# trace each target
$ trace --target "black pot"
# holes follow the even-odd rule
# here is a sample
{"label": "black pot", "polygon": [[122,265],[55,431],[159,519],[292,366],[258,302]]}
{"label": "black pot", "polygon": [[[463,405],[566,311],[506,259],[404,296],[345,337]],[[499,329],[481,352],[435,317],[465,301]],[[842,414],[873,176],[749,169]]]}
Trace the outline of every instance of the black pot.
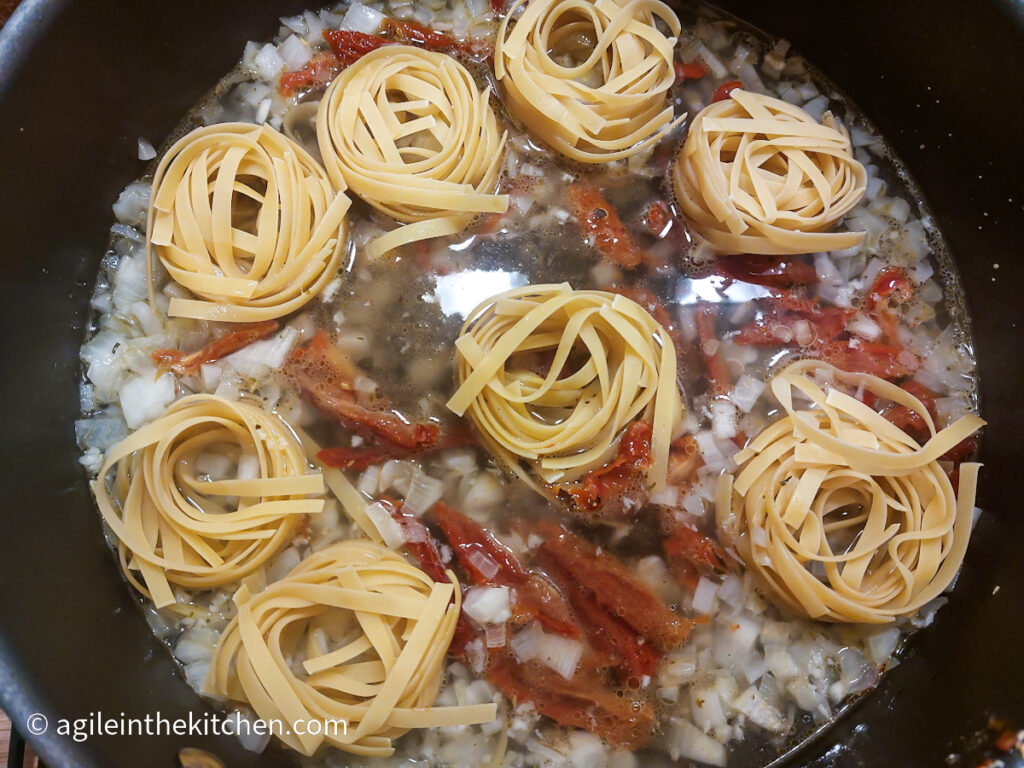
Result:
{"label": "black pot", "polygon": [[[229,736],[94,736],[79,742],[57,733],[60,717],[71,721],[99,711],[109,716],[176,718],[211,710],[181,680],[168,653],[148,630],[105,545],[75,445],[73,424],[78,412],[78,357],[93,282],[112,218],[110,207],[120,190],[144,169],[134,156],[139,135],[158,142],[237,59],[246,40],[266,38],[276,27],[278,16],[299,11],[309,0],[186,2],[176,3],[26,0],[0,36],[0,359],[2,366],[0,466],[0,703],[22,732],[41,725],[34,712],[49,718],[49,730],[30,739],[51,766],[172,766],[179,747],[205,746],[236,767],[289,764],[281,750],[253,756]],[[984,415],[992,422],[983,439],[982,516],[957,589],[932,628],[915,637],[908,658],[833,728],[793,759],[793,764],[937,766],[993,713],[1024,725],[1024,664],[1020,661],[1024,568],[1020,552],[1024,520],[1018,508],[1024,424],[1020,402],[1024,316],[1024,192],[1019,181],[1024,168],[1024,99],[1024,8],[1007,0],[933,0],[928,3],[852,0],[825,4],[812,0],[731,0],[724,7],[770,32],[787,38],[849,93],[890,140],[930,201],[959,266],[973,315]]]}

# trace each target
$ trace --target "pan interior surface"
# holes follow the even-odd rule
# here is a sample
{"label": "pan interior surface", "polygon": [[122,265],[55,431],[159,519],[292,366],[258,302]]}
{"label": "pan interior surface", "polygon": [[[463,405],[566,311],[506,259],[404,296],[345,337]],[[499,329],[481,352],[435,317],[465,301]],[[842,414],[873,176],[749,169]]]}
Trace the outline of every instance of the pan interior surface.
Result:
{"label": "pan interior surface", "polygon": [[[134,160],[137,137],[162,138],[235,61],[246,40],[264,38],[279,16],[302,10],[295,2],[255,9],[228,1],[213,8],[140,6],[129,13],[96,1],[51,6],[28,0],[0,39],[0,166],[6,170],[0,220],[3,233],[2,314],[9,330],[0,339],[6,391],[1,405],[8,436],[1,465],[9,501],[0,517],[0,698],[17,725],[36,711],[51,716],[51,730],[34,742],[52,765],[137,765],[159,755],[168,764],[182,746],[207,748],[232,765],[275,765],[288,758],[273,750],[254,756],[230,737],[92,737],[78,742],[55,733],[55,718],[74,720],[98,711],[141,717],[158,712],[169,719],[205,711],[143,621],[110,560],[78,461],[73,424],[79,412],[77,353],[88,321],[92,282],[106,239],[112,201],[141,168]],[[1024,232],[1019,199],[1009,169],[1024,167],[1022,149],[1013,137],[1024,124],[1024,106],[1005,86],[1024,65],[1020,29],[996,3],[969,8],[947,0],[923,12],[876,3],[835,5],[825,14],[811,3],[794,0],[768,9],[744,1],[724,4],[726,10],[788,40],[844,89],[890,140],[929,201],[957,262],[972,311],[983,412],[991,422],[983,441],[984,480],[979,505],[986,510],[953,598],[930,630],[917,636],[907,657],[872,694],[797,756],[790,764],[852,765],[936,763],[957,748],[952,735],[982,726],[988,714],[1022,718],[1021,682],[1012,672],[1016,613],[1024,589],[1013,543],[1023,527],[1007,503],[1021,455],[1017,348]]]}

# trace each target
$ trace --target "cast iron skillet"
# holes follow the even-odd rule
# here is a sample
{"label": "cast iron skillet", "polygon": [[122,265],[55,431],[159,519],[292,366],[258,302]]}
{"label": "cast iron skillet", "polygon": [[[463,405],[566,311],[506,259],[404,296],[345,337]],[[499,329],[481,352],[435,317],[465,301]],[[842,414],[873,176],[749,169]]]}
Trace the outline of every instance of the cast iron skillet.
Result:
{"label": "cast iron skillet", "polygon": [[[93,737],[81,744],[55,734],[58,718],[79,719],[99,710],[109,715],[182,717],[209,710],[177,675],[169,654],[150,633],[105,546],[77,457],[73,427],[77,412],[78,353],[94,278],[118,192],[143,169],[135,159],[137,136],[159,143],[185,112],[234,64],[246,40],[265,38],[276,29],[276,18],[318,2],[303,0],[256,3],[246,0],[117,3],[100,0],[26,0],[0,36],[0,424],[0,703],[20,729],[33,712],[49,717],[50,732],[31,741],[51,766],[172,766],[179,747],[210,748],[234,767],[289,764],[278,750],[252,756],[229,737]],[[1024,525],[1019,507],[1024,419],[1021,405],[1024,244],[1021,74],[1024,70],[1024,11],[1005,0],[933,0],[926,4],[865,0],[823,3],[818,0],[723,0],[724,7],[772,33],[786,37],[851,95],[889,138],[928,197],[957,259],[973,314],[985,416],[992,422],[984,437],[980,522],[958,587],[935,625],[915,639],[909,658],[832,729],[789,763],[820,766],[936,766],[993,712],[1024,726],[1024,670],[1020,658],[1024,570],[1020,552]]]}

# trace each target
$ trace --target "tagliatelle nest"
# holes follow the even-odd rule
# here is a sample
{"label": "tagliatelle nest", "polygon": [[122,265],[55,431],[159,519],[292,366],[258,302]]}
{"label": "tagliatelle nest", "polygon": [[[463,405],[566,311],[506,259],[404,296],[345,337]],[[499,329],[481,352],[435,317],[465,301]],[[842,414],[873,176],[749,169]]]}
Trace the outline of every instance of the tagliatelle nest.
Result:
{"label": "tagliatelle nest", "polygon": [[865,234],[861,232],[826,232],[859,202],[865,192],[867,176],[864,167],[854,159],[846,130],[827,112],[820,124],[808,112],[779,99],[735,89],[728,99],[709,105],[694,118],[673,170],[674,187],[679,206],[698,232],[722,253],[797,254],[843,249],[860,244]]}
{"label": "tagliatelle nest", "polygon": [[168,313],[172,316],[235,322],[261,321],[286,316],[314,298],[335,275],[346,240],[345,216],[350,204],[341,186],[333,187],[323,168],[300,145],[267,125],[257,126],[245,123],[221,123],[194,130],[173,145],[164,156],[155,172],[147,228],[147,246],[154,249],[173,280],[199,298],[171,297]]}
{"label": "tagliatelle nest", "polygon": [[[246,576],[282,549],[293,538],[304,515],[322,512],[325,500],[308,497],[324,493],[322,475],[310,471],[301,443],[279,417],[251,404],[229,401],[214,395],[199,394],[176,400],[161,417],[136,431],[112,448],[92,487],[104,519],[118,539],[122,569],[130,582],[160,608],[176,602],[169,584],[198,589],[222,586]],[[208,480],[201,475],[203,457],[216,457],[225,464],[237,467],[237,478]],[[112,492],[107,488],[107,475],[116,468]]]}
{"label": "tagliatelle nest", "polygon": [[[253,595],[243,586],[235,596],[238,614],[223,632],[216,649],[204,692],[249,704],[263,721],[293,724],[291,731],[279,735],[288,746],[310,756],[324,743],[361,756],[387,756],[393,753],[393,741],[412,728],[469,725],[493,721],[497,715],[495,703],[433,708],[444,675],[445,659],[461,609],[461,593],[455,576],[449,571],[450,583],[437,583],[396,553],[366,540],[339,542],[307,557],[285,577]],[[320,723],[315,731],[309,724]]]}
{"label": "tagliatelle nest", "polygon": [[[604,465],[614,452],[621,432],[638,418],[652,423],[650,483],[656,490],[665,486],[670,443],[677,433],[683,414],[674,345],[668,333],[638,304],[624,296],[601,291],[573,290],[568,284],[528,285],[494,296],[478,306],[468,316],[457,342],[459,387],[447,404],[450,410],[471,419],[498,460],[539,491],[536,481],[519,466],[523,460],[548,484],[570,481]],[[549,370],[537,373],[537,354]]]}
{"label": "tagliatelle nest", "polygon": [[503,213],[508,209],[508,196],[495,194],[506,138],[489,103],[490,89],[480,91],[468,70],[451,56],[408,46],[384,46],[360,58],[333,81],[321,102],[317,117],[318,144],[328,172],[336,185],[345,184],[376,209],[406,224],[370,242],[365,251],[375,257],[407,243],[460,232],[478,213]]}
{"label": "tagliatelle nest", "polygon": [[[794,612],[816,619],[836,622],[885,623],[914,612],[947,589],[961,565],[970,537],[979,464],[961,464],[958,497],[938,458],[985,424],[980,418],[968,414],[939,432],[921,401],[903,389],[872,375],[844,372],[824,362],[800,361],[789,366],[772,380],[771,388],[787,415],[764,430],[736,456],[736,475],[723,475],[716,501],[719,531],[730,542],[773,599]],[[834,385],[824,389],[815,381],[823,376],[914,410],[932,435],[923,446],[871,408]],[[810,400],[811,407],[799,406],[798,399]]]}
{"label": "tagliatelle nest", "polygon": [[[495,72],[516,115],[533,133],[563,155],[580,162],[601,163],[633,155],[662,136],[686,117],[675,118],[666,94],[675,81],[674,48],[681,27],[674,11],[659,0],[529,0],[517,0],[505,15],[498,30],[495,51]],[[658,26],[659,20],[674,36],[666,36]],[[510,22],[525,3],[525,10],[510,26]]]}

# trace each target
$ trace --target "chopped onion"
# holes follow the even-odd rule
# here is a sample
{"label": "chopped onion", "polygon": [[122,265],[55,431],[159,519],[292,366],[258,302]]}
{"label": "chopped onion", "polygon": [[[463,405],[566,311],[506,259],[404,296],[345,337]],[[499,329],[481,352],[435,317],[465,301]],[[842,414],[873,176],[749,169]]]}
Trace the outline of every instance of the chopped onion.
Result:
{"label": "chopped onion", "polygon": [[231,477],[231,471],[235,463],[227,454],[220,452],[211,452],[207,451],[198,455],[195,460],[194,469],[197,474],[204,475],[213,481],[225,480]]}
{"label": "chopped onion", "polygon": [[245,453],[239,457],[236,472],[236,476],[238,480],[247,480],[258,479],[260,476],[260,464],[258,456],[254,453]]}
{"label": "chopped onion", "polygon": [[531,660],[539,660],[554,670],[567,680],[572,679],[574,675],[583,651],[583,643],[554,634],[546,633],[535,623],[511,637],[510,645],[518,660],[524,663]]}
{"label": "chopped onion", "polygon": [[198,661],[185,665],[183,670],[187,683],[197,692],[202,690],[211,666],[210,660],[206,660]]}
{"label": "chopped onion", "polygon": [[432,540],[429,532],[424,526],[416,525],[405,527],[404,532],[407,543],[424,543]]}
{"label": "chopped onion", "polygon": [[157,317],[148,301],[137,301],[131,305],[131,311],[138,321],[146,335],[160,335],[163,331],[163,324],[159,317]]}
{"label": "chopped onion", "polygon": [[368,496],[375,496],[379,491],[380,477],[382,471],[380,465],[371,465],[364,470],[359,477],[357,483],[357,489],[364,494]]}
{"label": "chopped onion", "polygon": [[780,712],[765,701],[755,686],[752,685],[733,701],[733,706],[748,717],[750,721],[763,728],[775,733],[781,733],[787,729],[788,723]]}
{"label": "chopped onion", "polygon": [[570,732],[567,739],[569,747],[569,764],[574,768],[605,768],[608,764],[608,752],[600,738],[586,731],[580,730]]}
{"label": "chopped onion", "polygon": [[388,461],[381,467],[378,484],[378,491],[383,492],[393,488],[404,496],[408,494],[412,478],[419,470],[415,464],[408,462],[393,459]]}
{"label": "chopped onion", "polygon": [[878,338],[881,334],[881,329],[879,325],[869,317],[861,313],[857,313],[847,324],[848,329],[853,333],[867,340],[872,341]]}
{"label": "chopped onion", "polygon": [[896,648],[901,634],[900,629],[896,627],[890,627],[874,633],[867,639],[867,647],[868,655],[871,661],[877,664],[884,664],[889,660]]}
{"label": "chopped onion", "polygon": [[506,646],[507,636],[507,625],[503,623],[501,624],[489,624],[485,626],[485,640],[487,648],[497,648]]}
{"label": "chopped onion", "polygon": [[730,398],[742,413],[749,413],[765,389],[766,383],[745,374],[737,380]]}
{"label": "chopped onion", "polygon": [[393,518],[388,509],[378,502],[366,505],[365,512],[380,534],[386,546],[391,549],[396,549],[402,546],[406,541],[403,527]]}
{"label": "chopped onion", "polygon": [[462,502],[464,511],[471,512],[481,511],[489,509],[500,503],[503,497],[503,489],[500,480],[492,472],[484,470],[472,477],[468,488],[463,495]]}
{"label": "chopped onion", "polygon": [[97,415],[90,418],[77,420],[75,424],[76,441],[82,446],[94,447],[101,451],[105,451],[125,437],[126,433],[124,422],[119,416],[105,415]]}
{"label": "chopped onion", "polygon": [[471,587],[465,594],[462,606],[463,611],[472,619],[480,625],[502,625],[511,618],[511,605],[510,592],[508,586],[486,587]]}
{"label": "chopped onion", "polygon": [[413,474],[404,503],[404,508],[417,517],[421,516],[435,504],[441,498],[443,491],[443,482],[418,471]]}
{"label": "chopped onion", "polygon": [[697,43],[696,48],[696,52],[699,57],[705,64],[714,76],[715,79],[721,80],[727,78],[728,72],[724,64],[702,43]]}
{"label": "chopped onion", "polygon": [[676,687],[691,682],[697,676],[697,652],[692,644],[688,644],[682,648],[674,651],[667,655],[658,673],[658,682],[661,687]]}
{"label": "chopped onion", "polygon": [[756,654],[752,654],[742,661],[741,668],[743,673],[748,683],[753,684],[757,683],[763,676],[766,670],[766,664],[764,658],[760,655]]}
{"label": "chopped onion", "polygon": [[155,378],[151,376],[137,376],[126,381],[119,389],[119,398],[126,423],[130,429],[135,429],[160,415],[176,397],[176,388],[173,375],[168,372]]}
{"label": "chopped onion", "polygon": [[148,300],[149,279],[146,270],[145,253],[139,253],[138,255],[123,258],[118,267],[113,284],[113,299],[115,307],[122,312],[130,312],[133,304],[139,301]]}
{"label": "chopped onion", "polygon": [[742,580],[737,576],[733,574],[729,574],[723,580],[717,592],[717,597],[734,608],[740,607],[744,604],[746,596],[744,593]]}
{"label": "chopped onion", "polygon": [[253,65],[258,75],[265,80],[271,80],[277,76],[285,67],[285,63],[274,44],[268,43],[259,49],[253,61]]}
{"label": "chopped onion", "polygon": [[703,732],[717,736],[728,731],[728,723],[719,693],[713,685],[705,684],[698,686],[693,686],[690,690],[691,714],[694,722]]}
{"label": "chopped onion", "polygon": [[873,203],[879,199],[886,190],[886,184],[881,178],[876,176],[869,179],[866,186],[865,196],[869,203]]}
{"label": "chopped onion", "polygon": [[809,81],[795,87],[795,89],[804,101],[809,101],[820,95],[820,93],[816,85],[812,82]]}
{"label": "chopped onion", "polygon": [[120,223],[136,227],[141,227],[145,226],[151,188],[149,184],[142,182],[134,182],[121,192],[113,206],[114,215]]}
{"label": "chopped onion", "polygon": [[265,123],[268,118],[272,104],[272,100],[268,97],[261,100],[257,107],[254,119],[257,124]]}
{"label": "chopped onion", "polygon": [[679,488],[676,486],[669,486],[658,491],[651,493],[648,500],[652,504],[661,506],[674,507],[679,505]]}
{"label": "chopped onion", "polygon": [[789,678],[798,675],[800,671],[791,655],[784,647],[777,645],[769,645],[765,647],[765,662],[767,670],[777,679]]}
{"label": "chopped onion", "polygon": [[270,338],[254,342],[222,359],[221,365],[236,371],[243,376],[258,379],[266,377],[270,372],[281,367],[298,338],[298,333],[293,327],[285,327],[276,335]]}
{"label": "chopped onion", "polygon": [[301,558],[297,550],[293,547],[289,547],[276,556],[266,567],[266,578],[269,583],[281,580],[295,567],[301,562]]}
{"label": "chopped onion", "polygon": [[872,670],[864,656],[858,649],[847,647],[839,650],[840,670],[849,693],[863,692],[870,683]]}
{"label": "chopped onion", "polygon": [[471,449],[454,449],[444,453],[441,458],[442,465],[447,469],[459,474],[470,474],[476,470],[477,466],[476,457]]}
{"label": "chopped onion", "polygon": [[304,39],[312,46],[322,44],[323,40],[323,32],[325,28],[324,22],[318,14],[312,11],[308,10],[303,13],[303,19],[306,25],[308,31],[304,33]]}
{"label": "chopped onion", "polygon": [[296,34],[303,35],[307,34],[309,30],[308,25],[303,14],[291,17],[280,17],[281,24]]}
{"label": "chopped onion", "polygon": [[714,766],[726,766],[726,754],[724,746],[703,732],[686,720],[677,720],[674,724],[670,736],[669,749],[674,761],[683,758],[697,761]]}
{"label": "chopped onion", "polygon": [[697,493],[688,493],[682,497],[681,506],[685,512],[695,517],[703,517],[707,511],[707,508],[703,499]]}
{"label": "chopped onion", "polygon": [[701,575],[696,589],[693,595],[692,604],[693,610],[703,614],[709,614],[713,611],[719,587],[717,583]]}
{"label": "chopped onion", "polygon": [[278,48],[278,52],[286,66],[290,70],[296,70],[301,68],[311,60],[312,56],[312,52],[308,44],[300,37],[294,34],[284,40]]}
{"label": "chopped onion", "polygon": [[210,661],[220,633],[207,627],[194,626],[184,632],[175,644],[174,649],[174,655],[181,663],[186,665],[200,661]]}
{"label": "chopped onion", "polygon": [[911,278],[918,284],[922,284],[929,280],[934,274],[934,268],[929,260],[923,258],[910,273]]}
{"label": "chopped onion", "polygon": [[470,563],[475,568],[487,579],[493,578],[499,571],[498,565],[486,554],[479,550],[473,550],[468,557]]}
{"label": "chopped onion", "polygon": [[713,433],[716,439],[721,440],[729,439],[737,435],[737,411],[734,404],[725,400],[715,400],[710,403],[709,407],[711,414]]}
{"label": "chopped onion", "polygon": [[521,215],[525,215],[530,211],[534,204],[534,197],[530,194],[512,194],[509,201],[512,207]]}
{"label": "chopped onion", "polygon": [[372,35],[378,32],[385,17],[382,13],[371,7],[357,3],[353,3],[346,13],[339,28]]}
{"label": "chopped onion", "polygon": [[478,637],[468,643],[466,647],[468,664],[475,674],[482,675],[487,659],[487,654],[484,645],[483,639]]}
{"label": "chopped onion", "polygon": [[137,142],[137,155],[139,160],[144,161],[148,161],[153,159],[157,156],[157,152],[151,143],[147,140],[140,137]]}
{"label": "chopped onion", "polygon": [[200,370],[202,384],[203,388],[208,391],[214,390],[220,382],[223,372],[223,370],[218,364],[203,363]]}
{"label": "chopped onion", "polygon": [[713,647],[713,656],[715,661],[720,667],[738,671],[741,662],[754,650],[760,631],[760,622],[751,616],[741,615],[731,618],[721,617],[715,627],[715,641]]}

